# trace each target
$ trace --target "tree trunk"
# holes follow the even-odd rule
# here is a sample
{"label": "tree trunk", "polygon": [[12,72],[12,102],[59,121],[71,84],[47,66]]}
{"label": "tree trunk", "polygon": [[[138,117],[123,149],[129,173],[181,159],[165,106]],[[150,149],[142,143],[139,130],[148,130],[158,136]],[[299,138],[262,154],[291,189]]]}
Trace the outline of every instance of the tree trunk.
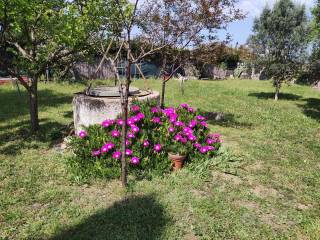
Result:
{"label": "tree trunk", "polygon": [[165,51],[164,49],[164,54],[163,58],[162,69],[163,73],[162,80],[163,81],[162,84],[161,94],[160,105],[161,108],[164,108],[165,95],[166,81],[166,68],[167,56],[165,52]]}
{"label": "tree trunk", "polygon": [[38,98],[37,85],[37,81],[38,81],[37,77],[33,77],[32,82],[32,86],[31,84],[29,91],[28,89],[29,99],[29,103],[30,117],[31,131],[34,132],[38,131],[39,129],[38,109]]}
{"label": "tree trunk", "polygon": [[279,97],[280,87],[280,85],[277,81],[276,86],[275,96],[274,100],[277,101]]}
{"label": "tree trunk", "polygon": [[162,84],[161,95],[160,106],[161,108],[165,108],[164,107],[165,93],[166,83],[165,79],[163,77]]}
{"label": "tree trunk", "polygon": [[123,123],[122,128],[122,132],[121,137],[122,135],[121,148],[122,155],[121,158],[121,178],[122,186],[125,187],[127,186],[127,175],[126,152],[126,140],[128,125],[127,127],[128,113],[128,107],[129,89],[131,81],[131,67],[132,63],[131,58],[131,51],[130,36],[128,33],[128,37],[127,60],[128,64],[127,65],[127,72],[126,77],[125,90],[123,98],[124,98],[122,104],[122,117]]}

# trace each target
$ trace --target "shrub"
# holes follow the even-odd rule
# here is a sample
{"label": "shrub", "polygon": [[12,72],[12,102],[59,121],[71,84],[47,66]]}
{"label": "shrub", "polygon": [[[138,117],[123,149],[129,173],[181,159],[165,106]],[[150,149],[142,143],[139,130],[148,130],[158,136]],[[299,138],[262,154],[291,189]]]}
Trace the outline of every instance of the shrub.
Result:
{"label": "shrub", "polygon": [[[155,102],[135,102],[130,111],[128,122],[127,146],[128,172],[137,175],[143,175],[151,173],[162,174],[170,171],[171,167],[171,163],[167,156],[169,152],[184,154],[188,155],[187,163],[193,161],[200,161],[204,159],[212,158],[217,152],[221,145],[220,134],[210,134],[204,117],[199,115],[194,109],[186,104],[182,104],[176,108],[170,107],[163,109],[158,108]],[[71,139],[71,147],[75,156],[69,161],[74,171],[76,167],[77,174],[83,174],[87,177],[91,176],[98,177],[114,178],[120,176],[120,165],[121,127],[123,123],[122,118],[114,120],[106,120],[99,125],[93,125],[86,128],[77,135]]]}

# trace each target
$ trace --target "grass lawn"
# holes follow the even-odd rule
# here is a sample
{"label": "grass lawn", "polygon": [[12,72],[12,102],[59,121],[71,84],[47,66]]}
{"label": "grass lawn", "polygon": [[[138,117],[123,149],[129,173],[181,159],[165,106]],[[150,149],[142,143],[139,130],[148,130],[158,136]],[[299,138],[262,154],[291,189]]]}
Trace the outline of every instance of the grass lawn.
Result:
{"label": "grass lawn", "polygon": [[[157,176],[151,180],[131,181],[127,190],[122,189],[118,180],[109,181],[97,180],[87,183],[80,183],[68,173],[65,162],[68,153],[63,153],[55,146],[58,140],[67,130],[66,126],[72,122],[72,93],[84,89],[83,85],[39,84],[41,131],[38,136],[30,136],[28,129],[28,113],[26,93],[22,91],[21,95],[11,86],[0,86],[0,239],[186,239],[190,240],[203,239],[320,239],[320,93],[308,87],[298,86],[283,87],[279,102],[272,101],[273,93],[272,85],[269,81],[237,80],[225,81],[190,81],[186,83],[184,97],[180,94],[178,85],[174,80],[169,83],[167,95],[167,104],[174,105],[185,102],[208,112],[216,111],[225,113],[226,119],[220,122],[211,121],[210,126],[214,132],[221,132],[224,140],[223,154],[206,165],[192,170],[186,169],[161,178]],[[160,82],[149,80],[148,85],[154,89],[160,89]],[[136,81],[134,85],[144,86],[143,81]]]}

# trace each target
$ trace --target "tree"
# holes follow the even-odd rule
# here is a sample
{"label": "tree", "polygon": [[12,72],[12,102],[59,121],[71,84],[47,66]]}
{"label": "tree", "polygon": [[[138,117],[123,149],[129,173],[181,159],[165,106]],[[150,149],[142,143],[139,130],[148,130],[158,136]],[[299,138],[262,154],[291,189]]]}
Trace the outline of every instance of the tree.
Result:
{"label": "tree", "polygon": [[[205,0],[200,1],[198,0],[176,0],[172,1],[166,0],[152,0],[145,3],[143,12],[141,10],[139,26],[142,31],[142,36],[146,39],[148,39],[158,46],[162,46],[161,52],[163,56],[162,69],[164,75],[162,83],[161,106],[164,107],[165,88],[166,84],[183,65],[188,63],[188,59],[184,58],[185,53],[184,49],[193,48],[200,43],[206,41],[211,41],[216,39],[215,30],[224,28],[231,22],[244,17],[240,10],[235,6],[236,0],[219,1]],[[169,54],[173,49],[176,55],[170,62],[168,60]]]}
{"label": "tree", "polygon": [[[0,2],[0,22],[2,23],[3,29],[0,40],[0,49],[2,57],[0,61],[1,67],[6,69],[10,75],[16,77],[19,81],[27,90],[29,97],[29,105],[32,131],[37,131],[39,127],[38,110],[38,78],[44,73],[47,66],[53,67],[58,66],[71,60],[76,54],[85,53],[94,37],[101,29],[102,19],[106,18],[113,11],[108,11],[108,5],[102,0],[69,1],[63,0],[4,0]],[[22,74],[27,74],[30,78],[29,82],[24,81]]]}
{"label": "tree", "polygon": [[[122,110],[122,119],[125,124],[122,125],[122,146],[121,169],[121,179],[123,187],[127,185],[126,157],[125,153],[126,147],[125,143],[128,128],[127,124],[128,114],[128,104],[129,90],[131,83],[131,65],[138,62],[143,59],[160,51],[165,51],[166,47],[173,46],[189,46],[189,44],[201,38],[200,32],[206,29],[211,29],[221,27],[229,18],[233,19],[235,15],[240,15],[239,11],[233,12],[235,0],[219,1],[211,1],[207,0],[199,1],[195,0],[185,1],[178,0],[170,1],[142,1],[136,0],[128,3],[120,0],[114,0],[120,14],[118,21],[123,28],[121,36],[126,53],[127,67],[125,82],[119,81],[119,90],[121,98]],[[140,51],[132,52],[132,45],[133,39],[139,40],[140,46]],[[137,36],[133,37],[132,31],[134,27],[139,28]],[[224,11],[226,6],[232,6],[228,11]],[[190,18],[195,22],[191,26]],[[175,69],[171,73],[172,78]]]}
{"label": "tree", "polygon": [[304,61],[306,56],[306,52],[308,41],[308,24],[304,5],[296,5],[290,0],[281,0],[276,2],[272,9],[265,7],[259,18],[255,18],[253,29],[254,34],[249,39],[249,43],[254,51],[259,57],[260,63],[265,66],[268,74],[272,77],[275,88],[275,100],[278,100],[280,89],[283,83],[291,80],[295,77]]}
{"label": "tree", "polygon": [[312,25],[312,36],[314,40],[315,44],[317,44],[318,45],[317,50],[318,57],[320,58],[320,23],[320,0],[318,0],[315,6],[312,11],[313,18]]}
{"label": "tree", "polygon": [[320,0],[318,0],[315,6],[312,11],[313,18],[311,23],[312,29],[311,33],[312,45],[312,53],[310,58],[310,62],[308,65],[308,71],[306,74],[306,79],[303,80],[309,82],[307,83],[315,84],[319,84],[320,80]]}
{"label": "tree", "polygon": [[313,19],[312,24],[312,28],[311,37],[313,41],[313,49],[311,59],[313,62],[319,60],[320,60],[320,0],[318,0],[315,6],[312,11]]}

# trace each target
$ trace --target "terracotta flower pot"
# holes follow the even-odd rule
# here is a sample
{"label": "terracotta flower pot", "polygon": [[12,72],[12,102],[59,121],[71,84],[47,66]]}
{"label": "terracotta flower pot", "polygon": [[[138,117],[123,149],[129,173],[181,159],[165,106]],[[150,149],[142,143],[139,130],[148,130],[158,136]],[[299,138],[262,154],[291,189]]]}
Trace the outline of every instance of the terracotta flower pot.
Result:
{"label": "terracotta flower pot", "polygon": [[168,153],[169,158],[173,163],[173,167],[174,171],[176,171],[182,168],[183,166],[184,161],[186,157],[186,155],[182,155],[170,153]]}

